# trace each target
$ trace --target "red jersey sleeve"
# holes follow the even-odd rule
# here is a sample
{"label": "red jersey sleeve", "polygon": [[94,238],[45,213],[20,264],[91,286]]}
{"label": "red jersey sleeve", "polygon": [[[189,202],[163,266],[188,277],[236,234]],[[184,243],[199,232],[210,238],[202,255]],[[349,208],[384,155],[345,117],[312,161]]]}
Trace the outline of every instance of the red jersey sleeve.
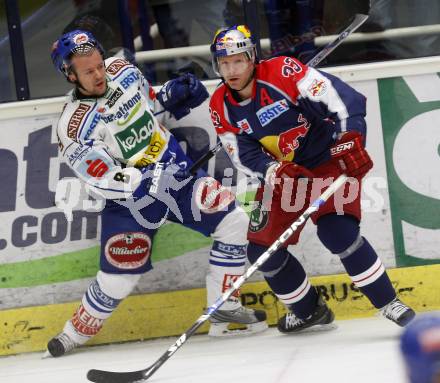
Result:
{"label": "red jersey sleeve", "polygon": [[300,93],[296,84],[307,74],[308,67],[292,57],[280,56],[261,62],[257,69],[257,77],[262,80],[274,85],[285,92],[291,99],[295,103]]}
{"label": "red jersey sleeve", "polygon": [[215,91],[211,97],[210,102],[209,108],[212,122],[218,135],[221,135],[227,132],[231,132],[237,135],[240,131],[240,128],[235,127],[228,122],[225,116],[225,107],[224,100],[226,89],[225,85],[221,84]]}

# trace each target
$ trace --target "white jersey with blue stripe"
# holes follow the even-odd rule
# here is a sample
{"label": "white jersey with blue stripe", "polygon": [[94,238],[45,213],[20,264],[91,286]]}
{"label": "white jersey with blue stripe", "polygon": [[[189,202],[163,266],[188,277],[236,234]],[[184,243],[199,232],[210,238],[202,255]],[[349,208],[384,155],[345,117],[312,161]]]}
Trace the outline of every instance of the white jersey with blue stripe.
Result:
{"label": "white jersey with blue stripe", "polygon": [[141,181],[141,173],[138,169],[160,160],[166,155],[170,134],[159,122],[155,115],[160,106],[150,85],[137,68],[121,58],[110,58],[105,60],[107,85],[106,94],[97,98],[77,98],[75,89],[68,93],[64,109],[58,123],[57,131],[60,150],[65,160],[79,178],[99,191],[107,199],[125,198],[131,195]]}

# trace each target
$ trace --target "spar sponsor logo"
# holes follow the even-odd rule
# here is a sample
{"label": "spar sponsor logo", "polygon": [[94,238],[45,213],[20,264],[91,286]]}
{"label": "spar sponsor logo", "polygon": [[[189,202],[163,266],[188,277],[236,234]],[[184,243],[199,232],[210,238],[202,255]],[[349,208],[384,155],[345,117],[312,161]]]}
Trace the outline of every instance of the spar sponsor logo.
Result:
{"label": "spar sponsor logo", "polygon": [[145,111],[142,117],[119,133],[115,134],[115,138],[120,148],[122,154],[125,159],[128,159],[146,147],[147,147],[150,142],[154,126],[153,116],[149,112]]}
{"label": "spar sponsor logo", "polygon": [[120,269],[126,270],[139,268],[145,264],[149,258],[151,250],[151,240],[147,234],[140,232],[131,232],[129,233],[123,233],[115,235],[108,239],[106,244],[104,253],[107,260],[110,264]]}
{"label": "spar sponsor logo", "polygon": [[90,159],[86,160],[86,164],[88,165],[87,169],[87,173],[92,177],[97,178],[101,178],[109,169],[108,165],[101,159],[99,158],[95,158],[97,159]]}
{"label": "spar sponsor logo", "polygon": [[[133,117],[137,110],[139,110],[141,103],[141,95],[138,91],[134,96],[127,101],[122,103],[119,107],[117,111],[114,113],[107,114],[103,114],[101,118],[106,123],[110,123],[118,119],[118,125],[123,125],[127,123]],[[129,113],[133,110],[134,109],[133,113]]]}
{"label": "spar sponsor logo", "polygon": [[86,114],[91,108],[92,107],[86,104],[80,103],[78,107],[73,113],[69,121],[67,128],[67,134],[69,138],[76,141],[77,137],[77,133],[82,121],[84,118]]}
{"label": "spar sponsor logo", "polygon": [[270,123],[274,119],[278,117],[282,114],[289,110],[289,107],[286,99],[282,99],[266,106],[258,110],[256,114],[260,122],[263,127]]}

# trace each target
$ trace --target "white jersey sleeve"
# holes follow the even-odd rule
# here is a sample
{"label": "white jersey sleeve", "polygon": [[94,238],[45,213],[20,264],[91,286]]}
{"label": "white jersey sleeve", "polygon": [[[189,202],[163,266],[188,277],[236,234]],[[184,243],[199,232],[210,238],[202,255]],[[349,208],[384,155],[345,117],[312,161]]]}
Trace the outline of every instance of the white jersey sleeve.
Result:
{"label": "white jersey sleeve", "polygon": [[[137,169],[133,167],[129,167],[123,168],[120,163],[113,158],[109,153],[109,149],[103,141],[97,139],[83,140],[78,138],[77,133],[80,128],[85,126],[89,128],[93,126],[93,116],[96,116],[96,112],[97,106],[89,103],[76,102],[67,104],[59,121],[57,129],[60,150],[63,157],[67,163],[72,169],[77,177],[89,185],[100,195],[107,199],[128,198],[139,185],[141,180],[141,172]],[[87,124],[88,119],[92,122]]]}

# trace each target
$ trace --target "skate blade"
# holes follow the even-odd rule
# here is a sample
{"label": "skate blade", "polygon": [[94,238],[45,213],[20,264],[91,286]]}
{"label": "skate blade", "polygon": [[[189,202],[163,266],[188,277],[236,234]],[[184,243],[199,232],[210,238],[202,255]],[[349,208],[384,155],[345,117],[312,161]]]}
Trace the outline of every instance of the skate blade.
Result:
{"label": "skate blade", "polygon": [[279,331],[283,334],[288,335],[297,335],[305,333],[309,333],[320,332],[329,331],[337,329],[338,327],[335,323],[331,323],[329,324],[315,325],[299,331],[285,332],[283,332]]}
{"label": "skate blade", "polygon": [[217,337],[240,336],[244,336],[253,334],[265,331],[268,327],[267,323],[264,321],[251,324],[239,324],[246,327],[233,328],[229,328],[230,323],[211,323],[210,328],[208,335],[212,337]]}
{"label": "skate blade", "polygon": [[50,351],[46,350],[43,355],[42,358],[43,359],[53,358],[53,356],[48,352]]}

